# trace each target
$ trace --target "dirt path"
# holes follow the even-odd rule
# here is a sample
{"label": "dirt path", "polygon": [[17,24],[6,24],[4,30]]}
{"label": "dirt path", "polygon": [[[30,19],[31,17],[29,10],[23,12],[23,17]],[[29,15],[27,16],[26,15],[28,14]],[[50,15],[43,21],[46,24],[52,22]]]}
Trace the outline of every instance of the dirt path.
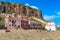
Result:
{"label": "dirt path", "polygon": [[26,30],[20,29],[18,30],[11,30],[11,32],[5,32],[4,30],[0,30],[0,40],[60,40],[60,31],[50,32],[44,31],[40,32],[39,29],[37,33],[37,30]]}

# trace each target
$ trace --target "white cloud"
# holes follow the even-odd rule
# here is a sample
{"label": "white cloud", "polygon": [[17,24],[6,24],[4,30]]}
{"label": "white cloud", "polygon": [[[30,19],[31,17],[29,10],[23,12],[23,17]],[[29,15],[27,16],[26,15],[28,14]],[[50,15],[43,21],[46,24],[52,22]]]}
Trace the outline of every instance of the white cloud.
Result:
{"label": "white cloud", "polygon": [[30,6],[32,8],[38,9],[38,7],[29,5],[28,3],[25,4],[26,6]]}
{"label": "white cloud", "polygon": [[60,18],[60,12],[58,12],[57,15],[44,15],[43,18],[48,21],[50,20],[54,20],[56,18]]}
{"label": "white cloud", "polygon": [[60,17],[60,16],[52,15],[44,15],[43,18],[48,21],[50,20],[54,20],[56,18]]}
{"label": "white cloud", "polygon": [[31,6],[27,3],[24,5],[29,6]]}
{"label": "white cloud", "polygon": [[60,15],[60,12],[56,13],[59,15]]}
{"label": "white cloud", "polygon": [[37,9],[39,8],[35,6],[31,6],[31,8],[33,8]]}

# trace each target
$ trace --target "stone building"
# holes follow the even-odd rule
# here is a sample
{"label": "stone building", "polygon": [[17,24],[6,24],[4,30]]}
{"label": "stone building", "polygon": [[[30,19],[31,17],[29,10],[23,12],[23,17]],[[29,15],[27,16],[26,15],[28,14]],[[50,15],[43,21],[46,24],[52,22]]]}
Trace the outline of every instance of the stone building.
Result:
{"label": "stone building", "polygon": [[[37,9],[32,8],[28,6],[23,5],[19,3],[12,3],[4,2],[0,2],[0,13],[4,13],[11,14],[15,13],[19,15],[21,15],[21,19],[24,18],[25,19],[29,18],[33,16],[35,17],[43,20],[42,13],[41,9],[40,11]],[[41,24],[42,24],[42,23],[41,22]]]}

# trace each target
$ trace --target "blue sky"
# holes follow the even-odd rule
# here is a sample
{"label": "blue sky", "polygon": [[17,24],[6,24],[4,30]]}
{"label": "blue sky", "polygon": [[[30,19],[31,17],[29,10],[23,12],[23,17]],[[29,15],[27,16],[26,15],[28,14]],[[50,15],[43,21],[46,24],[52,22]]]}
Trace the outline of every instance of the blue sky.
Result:
{"label": "blue sky", "polygon": [[32,7],[32,6],[36,8],[37,8],[42,11],[43,18],[46,20],[50,20],[50,19],[54,20],[54,23],[55,21],[57,25],[60,25],[60,0],[0,0],[1,1],[14,2],[18,2],[23,4],[27,4]]}

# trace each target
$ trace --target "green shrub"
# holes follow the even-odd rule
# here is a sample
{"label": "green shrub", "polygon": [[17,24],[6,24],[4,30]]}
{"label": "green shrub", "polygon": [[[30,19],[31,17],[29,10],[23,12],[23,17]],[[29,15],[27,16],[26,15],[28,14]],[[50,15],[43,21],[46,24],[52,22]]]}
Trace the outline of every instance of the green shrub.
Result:
{"label": "green shrub", "polygon": [[0,24],[4,24],[4,18],[0,17]]}

